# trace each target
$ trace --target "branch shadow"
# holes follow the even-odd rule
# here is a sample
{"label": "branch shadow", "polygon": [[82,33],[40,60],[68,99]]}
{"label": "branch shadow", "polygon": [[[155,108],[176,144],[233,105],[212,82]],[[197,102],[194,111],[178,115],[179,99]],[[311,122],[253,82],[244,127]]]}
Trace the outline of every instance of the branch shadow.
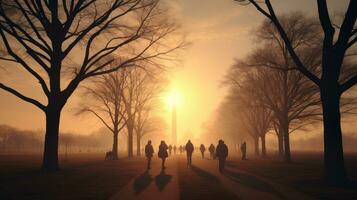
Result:
{"label": "branch shadow", "polygon": [[140,175],[140,176],[136,178],[133,185],[135,193],[135,194],[139,194],[141,192],[147,187],[149,186],[153,179],[152,178],[150,174],[149,175],[149,171],[145,171],[145,172]]}
{"label": "branch shadow", "polygon": [[172,176],[167,174],[166,174],[164,170],[162,170],[159,175],[158,174],[155,178],[155,183],[158,188],[158,189],[160,192],[164,190],[165,186],[171,181]]}

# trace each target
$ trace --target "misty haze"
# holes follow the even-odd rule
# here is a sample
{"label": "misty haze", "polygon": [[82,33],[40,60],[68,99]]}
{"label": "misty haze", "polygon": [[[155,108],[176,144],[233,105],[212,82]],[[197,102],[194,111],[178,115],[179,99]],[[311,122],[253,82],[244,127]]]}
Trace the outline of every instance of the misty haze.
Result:
{"label": "misty haze", "polygon": [[161,200],[315,199],[357,199],[357,24],[357,1],[351,0],[298,0],[76,0],[0,0],[0,199],[34,199],[38,200],[91,199],[128,200],[132,199]]}

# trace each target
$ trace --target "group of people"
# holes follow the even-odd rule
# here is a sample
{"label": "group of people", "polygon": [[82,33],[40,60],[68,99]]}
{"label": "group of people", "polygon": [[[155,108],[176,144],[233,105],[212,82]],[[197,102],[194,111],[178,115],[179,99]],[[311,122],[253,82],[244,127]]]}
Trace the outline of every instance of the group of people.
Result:
{"label": "group of people", "polygon": [[176,147],[176,145],[172,146],[173,145],[169,145],[168,148],[169,155],[173,154],[172,153],[172,150],[175,155],[178,149],[180,154],[181,154],[184,152],[184,148],[181,144],[179,147]]}
{"label": "group of people", "polygon": [[[218,158],[219,162],[219,172],[223,172],[225,164],[226,159],[228,155],[228,148],[226,144],[225,144],[223,140],[219,140],[216,148],[212,143],[208,149],[209,151],[212,159],[214,159]],[[176,153],[176,146],[172,147],[170,144],[169,146],[164,142],[166,141],[161,141],[160,145],[159,146],[158,157],[163,160],[162,161],[162,170],[166,169],[165,168],[165,163],[166,159],[171,153],[171,152],[173,148],[175,155]],[[187,158],[187,164],[190,165],[192,164],[192,155],[194,151],[194,146],[190,140],[188,140],[188,141],[184,147],[180,146],[179,149],[180,153],[181,153],[186,150]],[[151,160],[153,156],[154,152],[154,148],[153,148],[151,140],[150,139],[145,147],[145,157],[146,155],[148,161],[147,165],[147,169],[151,169]],[[203,158],[204,158],[204,154],[206,150],[205,146],[202,143],[200,146],[200,150],[202,157]]]}

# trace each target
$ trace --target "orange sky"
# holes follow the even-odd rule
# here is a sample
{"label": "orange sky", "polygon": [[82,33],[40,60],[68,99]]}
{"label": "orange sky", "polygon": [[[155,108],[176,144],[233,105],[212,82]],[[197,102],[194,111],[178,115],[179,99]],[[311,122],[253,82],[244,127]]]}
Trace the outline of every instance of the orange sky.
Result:
{"label": "orange sky", "polygon": [[[247,54],[254,44],[250,36],[252,28],[256,27],[264,19],[251,7],[240,6],[232,0],[170,0],[173,15],[182,23],[183,29],[187,36],[187,40],[192,43],[183,53],[177,68],[169,73],[171,83],[169,87],[178,91],[182,97],[182,103],[178,110],[178,130],[179,134],[190,130],[194,135],[199,136],[201,129],[201,124],[209,118],[225,94],[224,89],[220,88],[220,82],[227,70],[233,63],[233,58],[240,58]],[[44,129],[44,115],[36,108],[0,90],[0,124],[9,124],[24,129]],[[95,131],[102,126],[99,121],[87,116],[74,116],[74,110],[80,101],[78,91],[69,101],[62,114],[61,130],[85,134]],[[301,10],[308,13],[316,12],[316,1],[308,0],[277,0],[272,2],[278,13]],[[21,77],[14,77],[6,72],[0,75],[0,79],[16,83],[16,87],[34,97],[39,97],[40,93],[32,89],[33,79]],[[345,0],[328,0],[332,13],[345,8]],[[167,105],[163,105],[166,109],[162,109],[161,114],[166,117],[169,123],[169,112]]]}

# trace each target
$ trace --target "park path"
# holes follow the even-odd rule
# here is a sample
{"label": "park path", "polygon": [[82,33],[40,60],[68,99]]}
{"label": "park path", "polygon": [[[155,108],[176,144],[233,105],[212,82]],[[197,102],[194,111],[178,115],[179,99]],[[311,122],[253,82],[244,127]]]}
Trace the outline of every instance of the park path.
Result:
{"label": "park path", "polygon": [[[157,158],[153,159],[152,168],[150,171],[143,170],[143,173],[139,175],[123,188],[117,189],[120,190],[108,199],[111,200],[179,200],[181,196],[186,197],[194,194],[190,192],[200,192],[202,194],[207,193],[205,186],[194,184],[194,179],[198,177],[196,173],[201,173],[202,177],[215,177],[218,181],[216,187],[221,187],[234,194],[236,198],[233,199],[246,200],[244,199],[252,200],[256,199],[273,200],[287,199],[290,200],[310,200],[314,199],[291,188],[285,186],[274,182],[268,179],[243,171],[236,167],[231,167],[227,166],[224,173],[218,173],[218,161],[210,159],[203,159],[197,155],[193,157],[193,164],[190,168],[182,164],[186,163],[184,155],[177,155],[168,158],[166,164],[167,168],[163,173],[161,170],[161,160]],[[182,179],[192,179],[190,186],[192,190],[189,192],[180,191],[179,179],[182,182],[190,182],[191,180],[181,180]],[[182,177],[179,175],[190,171],[195,172],[189,176]],[[211,196],[211,199],[221,199],[217,197]],[[204,183],[210,180],[204,179]]]}
{"label": "park path", "polygon": [[135,178],[128,184],[122,188],[115,194],[108,199],[111,200],[162,200],[179,200],[180,198],[178,181],[177,170],[177,159],[167,159],[166,164],[167,168],[163,171],[161,171],[161,160],[153,157],[152,163],[151,170],[145,171],[146,164],[143,168],[143,173]]}

